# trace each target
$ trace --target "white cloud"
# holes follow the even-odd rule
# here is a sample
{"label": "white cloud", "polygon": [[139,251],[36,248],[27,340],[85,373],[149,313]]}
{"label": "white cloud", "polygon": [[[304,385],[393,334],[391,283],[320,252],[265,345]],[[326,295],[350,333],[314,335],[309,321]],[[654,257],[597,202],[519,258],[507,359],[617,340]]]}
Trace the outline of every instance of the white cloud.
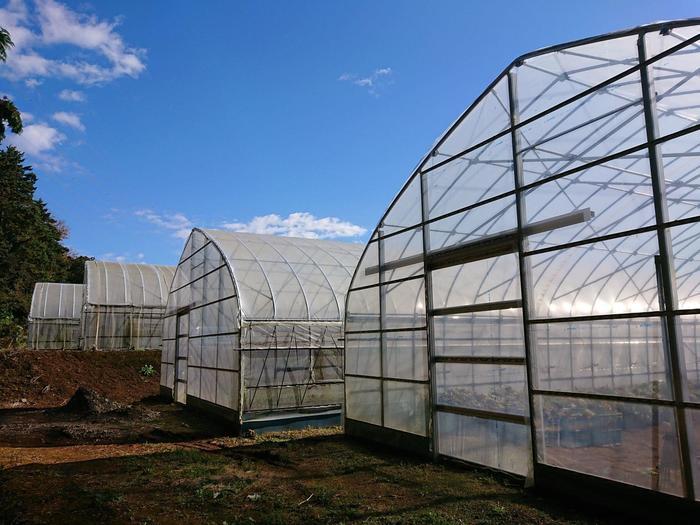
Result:
{"label": "white cloud", "polygon": [[251,221],[244,223],[237,222],[222,224],[223,228],[238,232],[242,232],[322,239],[357,237],[365,233],[367,229],[335,217],[318,218],[307,212],[297,212],[285,217],[274,214],[254,217]]}
{"label": "white cloud", "polygon": [[[7,6],[0,10],[0,25],[9,30],[16,45],[9,55],[6,63],[0,70],[0,74],[11,79],[23,79],[29,77],[64,77],[86,85],[104,83],[123,76],[138,77],[145,69],[143,58],[145,51],[127,46],[117,31],[118,22],[100,20],[96,16],[79,13],[54,0],[35,0],[34,9],[31,13],[23,0],[12,0]],[[69,56],[65,59],[48,59],[36,50],[58,45],[75,47],[82,52],[76,57]],[[85,50],[92,53],[86,59]]]}
{"label": "white cloud", "polygon": [[77,114],[68,112],[57,112],[53,114],[52,118],[56,121],[63,124],[83,132],[85,131],[85,127]]}
{"label": "white cloud", "polygon": [[61,100],[65,101],[74,102],[83,102],[86,100],[85,96],[83,92],[74,90],[65,89],[60,92],[58,96]]}
{"label": "white cloud", "polygon": [[387,85],[392,83],[393,70],[389,67],[375,69],[371,74],[363,76],[348,73],[344,73],[338,77],[338,81],[345,82],[349,82],[357,86],[367,89],[368,93],[374,96],[379,96],[381,90]]}
{"label": "white cloud", "polygon": [[183,214],[178,212],[171,214],[160,214],[148,209],[135,211],[135,215],[163,229],[168,231],[175,237],[182,239],[187,239],[194,224]]}
{"label": "white cloud", "polygon": [[[227,222],[219,225],[220,228],[238,232],[264,234],[321,239],[347,238],[358,237],[366,233],[366,229],[335,217],[318,218],[307,212],[296,212],[284,217],[274,214],[255,217],[248,222]],[[173,236],[182,239],[186,240],[195,224],[182,213],[159,213],[149,209],[135,211],[136,216],[168,232]]]}
{"label": "white cloud", "polygon": [[25,80],[25,84],[28,88],[33,89],[37,87],[43,83],[42,81],[37,79],[32,78],[28,78],[30,79]]}
{"label": "white cloud", "polygon": [[54,149],[65,139],[65,136],[56,129],[44,123],[36,123],[24,127],[22,134],[18,135],[11,134],[8,138],[8,142],[27,154],[38,156],[40,157]]}

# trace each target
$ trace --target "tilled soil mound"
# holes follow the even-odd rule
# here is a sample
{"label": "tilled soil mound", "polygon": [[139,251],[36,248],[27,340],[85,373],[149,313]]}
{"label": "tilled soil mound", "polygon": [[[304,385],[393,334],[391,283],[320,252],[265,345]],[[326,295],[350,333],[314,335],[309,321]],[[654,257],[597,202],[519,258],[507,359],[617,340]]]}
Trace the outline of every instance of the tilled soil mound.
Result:
{"label": "tilled soil mound", "polygon": [[[81,386],[92,391],[98,396],[108,396],[115,403],[131,404],[141,399],[159,394],[160,351],[42,351],[15,350],[0,352],[0,408],[44,408],[64,406]],[[151,365],[155,373],[149,378],[139,373],[144,365]]]}

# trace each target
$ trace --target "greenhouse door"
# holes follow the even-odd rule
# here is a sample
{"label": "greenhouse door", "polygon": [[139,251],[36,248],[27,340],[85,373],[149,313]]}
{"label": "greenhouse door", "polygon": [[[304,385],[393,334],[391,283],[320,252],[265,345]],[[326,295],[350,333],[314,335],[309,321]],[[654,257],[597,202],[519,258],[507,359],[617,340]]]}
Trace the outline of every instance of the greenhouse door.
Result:
{"label": "greenhouse door", "polygon": [[433,356],[432,377],[434,384],[434,445],[438,454],[521,475],[527,475],[531,461],[528,401],[521,296],[518,258],[512,242],[506,242],[500,247],[491,245],[487,251],[474,246],[451,252],[448,257],[429,257],[431,305],[430,315]]}
{"label": "greenhouse door", "polygon": [[176,352],[175,367],[175,373],[174,396],[176,402],[185,404],[187,395],[187,376],[188,354],[188,349],[189,311],[183,313],[179,313],[176,318],[177,334],[175,352]]}

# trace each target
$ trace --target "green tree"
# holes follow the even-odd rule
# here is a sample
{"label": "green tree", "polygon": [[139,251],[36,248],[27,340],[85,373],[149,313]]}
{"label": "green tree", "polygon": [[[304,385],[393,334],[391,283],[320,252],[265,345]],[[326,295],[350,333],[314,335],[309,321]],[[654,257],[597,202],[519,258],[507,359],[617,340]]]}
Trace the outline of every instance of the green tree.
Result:
{"label": "green tree", "polygon": [[10,48],[15,46],[8,31],[0,26],[0,61],[5,62],[7,58],[7,52]]}
{"label": "green tree", "polygon": [[36,176],[30,166],[25,165],[23,153],[11,146],[0,152],[0,235],[0,304],[4,311],[18,321],[27,319],[34,284],[38,281],[61,281],[68,272],[69,252],[61,243],[65,231],[53,217],[42,200],[33,198],[36,188]]}
{"label": "green tree", "polygon": [[[0,151],[0,347],[9,344],[16,344],[22,337],[30,307],[34,284],[41,281],[68,282],[83,283],[84,262],[90,258],[72,254],[62,243],[68,234],[66,226],[52,216],[43,200],[35,198],[37,177],[30,166],[26,165],[23,153],[12,145]],[[5,139],[5,122],[14,133],[22,133],[21,115],[10,99],[3,97],[0,101],[0,143]],[[0,61],[5,61],[8,49],[13,46],[9,33],[0,27]]]}
{"label": "green tree", "polygon": [[[21,133],[23,127],[20,113],[12,101],[6,97],[0,98],[0,142],[5,139],[6,125],[12,130],[12,132],[17,134]],[[14,46],[9,33],[6,29],[0,27],[0,62],[5,62],[7,58],[7,53],[10,48]]]}

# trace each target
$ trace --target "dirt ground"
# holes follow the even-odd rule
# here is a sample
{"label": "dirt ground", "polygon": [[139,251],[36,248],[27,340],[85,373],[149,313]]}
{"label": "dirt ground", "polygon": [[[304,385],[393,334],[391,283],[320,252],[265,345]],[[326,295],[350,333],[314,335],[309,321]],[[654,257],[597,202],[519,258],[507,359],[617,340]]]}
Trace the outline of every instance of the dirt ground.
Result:
{"label": "dirt ground", "polygon": [[[158,393],[160,366],[160,351],[138,351],[108,352],[86,351],[39,351],[5,350],[0,352],[0,408],[56,407],[66,402],[80,386],[88,387],[118,402],[130,403]],[[146,364],[154,367],[154,375],[146,378],[138,372]]]}
{"label": "dirt ground", "polygon": [[[37,361],[60,366],[63,374],[93,385],[72,396],[57,397],[54,406],[35,388],[20,408],[0,410],[0,524],[149,523],[167,524],[206,523],[314,524],[319,523],[440,524],[525,524],[622,523],[621,519],[574,511],[556,499],[537,497],[508,479],[454,465],[433,463],[345,438],[339,428],[259,435],[246,438],[229,437],[227,428],[202,415],[153,397],[158,382],[143,382],[130,374],[146,357],[111,356],[107,353],[83,354],[100,360],[100,375],[112,381],[100,383],[87,375],[87,359],[67,353],[62,356],[40,357]],[[12,388],[0,388],[0,402],[12,406],[23,382],[15,377]],[[30,382],[39,368],[33,357],[18,356],[14,362],[36,365],[29,373],[22,364],[19,374]],[[122,377],[140,387],[129,393],[119,385],[112,396],[109,388]],[[66,369],[78,365],[80,373]],[[4,378],[12,374],[4,367]],[[61,388],[70,389],[67,380]]]}

